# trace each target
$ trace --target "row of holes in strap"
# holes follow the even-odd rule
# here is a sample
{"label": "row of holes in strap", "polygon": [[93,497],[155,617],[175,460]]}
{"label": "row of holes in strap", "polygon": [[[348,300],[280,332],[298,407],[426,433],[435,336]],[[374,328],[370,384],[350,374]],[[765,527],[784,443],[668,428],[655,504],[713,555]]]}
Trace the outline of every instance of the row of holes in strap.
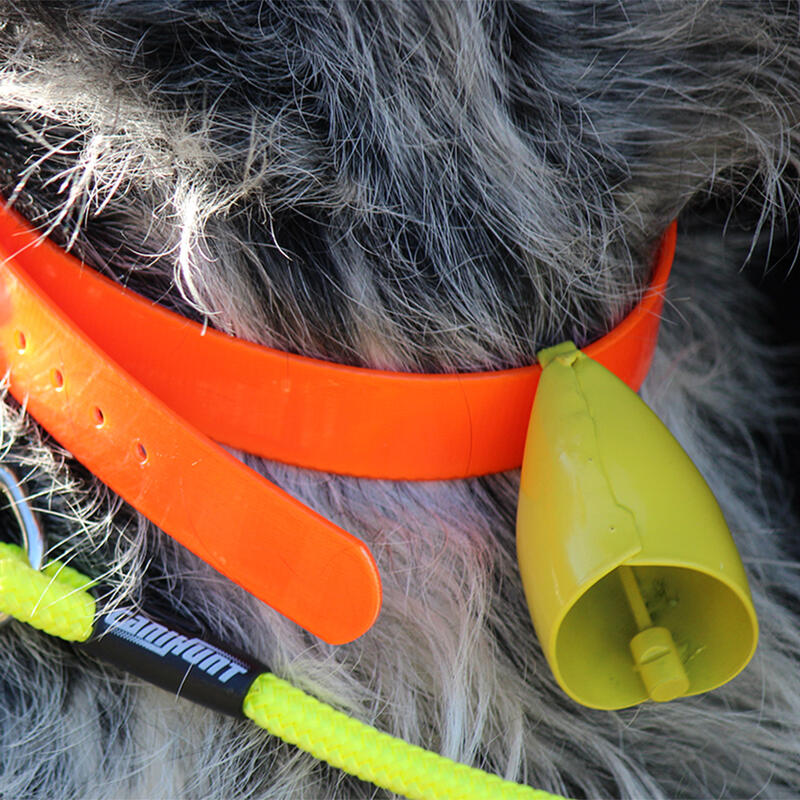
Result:
{"label": "row of holes in strap", "polygon": [[[56,392],[62,391],[64,387],[64,377],[63,373],[60,369],[54,368],[50,374],[51,385]],[[27,339],[23,331],[17,330],[14,334],[15,347],[20,355],[24,354],[27,347]],[[146,449],[142,442],[138,441],[134,443],[134,452],[139,463],[143,465],[148,461],[148,454]],[[92,413],[95,427],[99,429],[103,428],[105,424],[105,415],[102,409],[98,406],[93,406]]]}

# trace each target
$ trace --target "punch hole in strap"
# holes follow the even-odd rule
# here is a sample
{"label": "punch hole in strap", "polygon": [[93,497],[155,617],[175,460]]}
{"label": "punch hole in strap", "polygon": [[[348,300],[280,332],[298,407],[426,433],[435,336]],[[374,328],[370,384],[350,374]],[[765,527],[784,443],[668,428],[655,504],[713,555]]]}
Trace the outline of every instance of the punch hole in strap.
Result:
{"label": "punch hole in strap", "polygon": [[[50,387],[55,393],[69,392],[68,379],[65,373],[65,366],[61,364],[57,367],[53,367],[49,372]],[[98,431],[102,431],[106,426],[106,415],[101,403],[90,404],[89,412],[93,426]],[[131,442],[130,448],[140,466],[146,466],[149,460],[149,455],[147,447],[138,437]],[[29,349],[29,337],[23,330],[15,330],[14,335],[14,341],[18,356],[24,356]],[[30,346],[35,347],[35,342]]]}

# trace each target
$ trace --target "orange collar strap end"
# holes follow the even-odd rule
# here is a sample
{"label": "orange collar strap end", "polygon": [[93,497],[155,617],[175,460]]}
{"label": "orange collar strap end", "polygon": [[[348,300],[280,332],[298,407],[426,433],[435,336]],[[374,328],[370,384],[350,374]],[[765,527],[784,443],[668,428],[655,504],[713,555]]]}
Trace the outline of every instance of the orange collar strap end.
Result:
{"label": "orange collar strap end", "polygon": [[[540,367],[450,375],[426,375],[359,369],[294,355],[244,341],[194,323],[108,280],[45,238],[11,209],[0,207],[0,361],[10,377],[10,392],[58,442],[127,502],[210,565],[301,626],[332,644],[347,642],[364,633],[378,617],[382,590],[374,558],[363,543],[234,459],[220,444],[302,467],[355,476],[401,480],[444,480],[486,474],[520,467]],[[660,243],[653,278],[640,303],[608,334],[584,350],[636,390],[646,376],[653,354],[676,235],[673,222]]]}

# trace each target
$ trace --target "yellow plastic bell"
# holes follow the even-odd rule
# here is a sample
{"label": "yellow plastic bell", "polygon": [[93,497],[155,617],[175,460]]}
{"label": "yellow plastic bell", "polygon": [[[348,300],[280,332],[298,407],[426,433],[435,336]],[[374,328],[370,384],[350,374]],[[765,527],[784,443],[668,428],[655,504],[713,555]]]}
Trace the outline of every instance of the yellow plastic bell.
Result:
{"label": "yellow plastic bell", "polygon": [[665,701],[710,690],[730,680],[746,666],[757,645],[757,622],[743,566],[721,511],[711,491],[683,449],[646,404],[617,377],[567,342],[539,353],[543,370],[531,416],[522,470],[517,523],[517,549],[523,585],[537,634],[557,681],[568,695],[586,706],[603,709],[625,708],[647,700]]}

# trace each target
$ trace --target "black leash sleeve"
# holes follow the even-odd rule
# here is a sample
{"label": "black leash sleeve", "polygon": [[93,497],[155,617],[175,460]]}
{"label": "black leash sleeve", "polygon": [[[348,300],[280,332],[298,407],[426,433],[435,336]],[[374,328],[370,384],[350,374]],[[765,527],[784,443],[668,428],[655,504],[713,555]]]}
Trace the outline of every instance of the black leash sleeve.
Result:
{"label": "black leash sleeve", "polygon": [[81,651],[130,673],[175,695],[198,703],[225,714],[241,717],[243,699],[256,677],[269,670],[266,666],[208,638],[187,632],[172,623],[168,625],[137,609],[120,608],[98,614],[91,639],[75,645]]}

